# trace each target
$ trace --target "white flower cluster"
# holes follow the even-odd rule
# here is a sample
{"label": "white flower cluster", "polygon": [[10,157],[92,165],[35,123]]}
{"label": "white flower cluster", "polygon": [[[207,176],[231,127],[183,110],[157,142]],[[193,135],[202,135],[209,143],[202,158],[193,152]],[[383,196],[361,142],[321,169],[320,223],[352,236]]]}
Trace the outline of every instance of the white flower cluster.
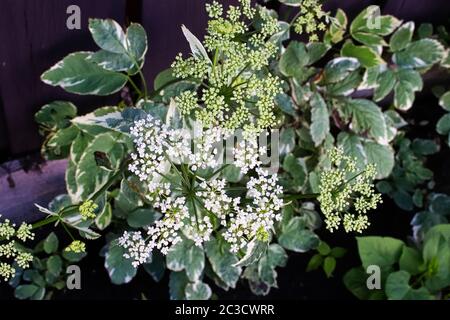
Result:
{"label": "white flower cluster", "polygon": [[205,181],[200,184],[200,190],[196,192],[197,196],[203,199],[204,207],[210,212],[216,216],[221,220],[221,224],[226,224],[226,219],[228,214],[231,210],[239,205],[240,198],[234,198],[234,199],[227,195],[225,190],[226,184],[225,179],[214,179],[210,181]]}
{"label": "white flower cluster", "polygon": [[[218,127],[206,129],[201,135],[194,133],[193,137],[179,129],[172,129],[149,115],[146,119],[136,121],[131,131],[137,152],[131,156],[133,160],[128,169],[138,176],[145,186],[147,199],[162,213],[162,218],[146,229],[147,237],[145,241],[140,232],[126,232],[119,240],[119,244],[128,250],[124,257],[132,259],[134,267],[146,262],[154,248],[166,255],[172,247],[186,237],[191,240],[198,246],[209,240],[214,229],[213,219],[217,218],[224,229],[225,239],[231,243],[234,252],[244,249],[248,242],[255,238],[268,241],[274,222],[280,219],[279,213],[284,201],[279,197],[282,193],[282,188],[277,184],[278,180],[276,175],[269,176],[262,168],[258,157],[265,149],[259,148],[256,138],[245,137],[244,143],[239,144],[234,154],[235,164],[244,174],[254,168],[257,175],[247,182],[247,196],[243,198],[230,196],[227,192],[227,182],[216,174],[207,178],[196,175],[197,169],[206,169],[219,172],[223,156],[222,149],[224,141],[229,137],[228,131]],[[181,178],[174,182],[173,177]]]}
{"label": "white flower cluster", "polygon": [[246,174],[250,170],[262,165],[260,160],[260,156],[266,153],[266,147],[258,147],[257,137],[253,135],[239,142],[237,146],[233,150],[234,155],[235,159],[235,165],[241,169],[241,174]]}
{"label": "white flower cluster", "polygon": [[225,131],[217,127],[208,129],[200,134],[196,133],[192,134],[186,130],[182,129],[171,129],[160,120],[148,115],[146,119],[138,120],[130,130],[132,136],[136,147],[136,153],[131,154],[133,162],[129,165],[129,170],[140,178],[141,181],[150,181],[155,178],[161,178],[167,169],[167,164],[169,159],[176,163],[187,163],[191,164],[191,170],[195,171],[200,168],[204,169],[209,167],[214,168],[220,163],[216,159],[219,150],[217,146],[226,136]]}
{"label": "white flower cluster", "polygon": [[279,197],[283,192],[282,188],[278,183],[278,178],[276,174],[269,176],[267,172],[261,168],[257,168],[256,171],[258,175],[255,179],[253,176],[247,184],[247,197],[254,200],[243,208],[235,206],[235,213],[230,214],[230,222],[224,236],[227,241],[231,243],[231,251],[236,252],[241,249],[245,248],[248,242],[255,237],[259,240],[264,241],[268,240],[275,221],[281,220],[281,215],[279,212],[283,205],[283,200]]}
{"label": "white flower cluster", "polygon": [[128,251],[123,256],[128,259],[132,259],[132,266],[136,267],[147,262],[150,256],[150,251],[147,244],[143,238],[140,232],[130,232],[125,231],[123,235],[118,240],[118,244]]}

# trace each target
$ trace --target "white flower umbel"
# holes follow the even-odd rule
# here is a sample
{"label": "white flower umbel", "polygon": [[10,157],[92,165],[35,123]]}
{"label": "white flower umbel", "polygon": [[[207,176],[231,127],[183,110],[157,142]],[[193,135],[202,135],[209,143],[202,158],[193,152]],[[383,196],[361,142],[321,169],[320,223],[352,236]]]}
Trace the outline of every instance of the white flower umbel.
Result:
{"label": "white flower umbel", "polygon": [[[234,251],[243,250],[250,241],[255,237],[263,241],[268,241],[275,221],[280,219],[279,212],[283,204],[281,197],[282,189],[277,183],[278,179],[276,175],[269,175],[262,167],[258,156],[266,150],[258,147],[257,139],[245,134],[243,143],[239,144],[234,154],[236,160],[235,164],[245,173],[253,175],[241,191],[247,191],[246,197],[230,195],[228,182],[221,178],[224,142],[229,138],[230,132],[219,127],[205,129],[202,127],[200,133],[196,131],[192,134],[181,129],[173,129],[149,115],[145,119],[136,121],[131,130],[135,145],[136,151],[132,156],[132,162],[129,166],[129,170],[138,176],[144,186],[145,196],[155,209],[162,213],[162,218],[146,228],[147,237],[143,237],[140,233],[125,233],[118,242],[127,250],[125,257],[132,259],[134,267],[146,262],[155,248],[164,254],[168,253],[174,245],[186,238],[191,239],[198,247],[210,240],[212,233],[217,232],[223,234],[226,240],[232,244]],[[215,226],[214,221],[220,222]]]}
{"label": "white flower umbel", "polygon": [[256,167],[261,166],[260,156],[266,154],[266,147],[258,147],[258,144],[256,136],[252,136],[239,142],[237,146],[233,150],[234,155],[235,159],[235,165],[240,168],[242,174],[247,174],[248,171]]}
{"label": "white flower umbel", "polygon": [[246,247],[249,241],[255,237],[259,240],[263,241],[267,241],[273,228],[274,222],[281,220],[281,215],[279,212],[283,205],[283,201],[280,197],[283,192],[282,187],[278,185],[278,178],[276,174],[269,176],[267,172],[261,168],[257,168],[256,171],[258,175],[255,179],[253,176],[247,184],[247,198],[252,201],[242,208],[235,206],[236,213],[230,214],[231,219],[228,227],[224,235],[225,239],[232,244],[231,249],[234,253]]}
{"label": "white flower umbel", "polygon": [[147,262],[150,256],[150,251],[148,245],[143,238],[140,232],[129,232],[125,231],[123,235],[118,240],[119,245],[128,250],[123,256],[128,259],[133,259],[132,263],[134,267]]}

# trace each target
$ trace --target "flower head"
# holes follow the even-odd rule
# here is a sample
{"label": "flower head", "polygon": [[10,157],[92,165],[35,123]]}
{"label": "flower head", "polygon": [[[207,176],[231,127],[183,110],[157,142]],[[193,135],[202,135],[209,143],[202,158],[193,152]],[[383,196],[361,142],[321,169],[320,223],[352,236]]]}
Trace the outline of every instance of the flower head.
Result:
{"label": "flower head", "polygon": [[[320,176],[320,193],[318,200],[320,203],[321,209],[325,216],[326,227],[332,232],[340,227],[341,222],[346,232],[356,231],[360,233],[370,225],[366,214],[369,210],[376,209],[377,205],[382,202],[381,195],[375,192],[373,181],[376,175],[376,167],[372,164],[368,164],[363,171],[358,172],[357,160],[345,155],[341,148],[336,148],[330,151],[329,156],[332,166],[332,168],[323,172]],[[354,213],[349,212],[353,209]]]}
{"label": "flower head", "polygon": [[82,253],[86,252],[86,247],[85,243],[79,240],[75,240],[71,242],[70,245],[65,248],[65,251],[68,252],[78,253]]}
{"label": "flower head", "polygon": [[[229,136],[228,130],[218,127],[203,129],[190,133],[171,128],[149,115],[145,119],[137,120],[131,130],[137,152],[131,155],[132,161],[128,169],[138,177],[146,189],[145,198],[162,214],[162,218],[146,228],[147,238],[140,232],[125,232],[119,240],[119,245],[126,249],[125,257],[131,259],[136,267],[148,260],[152,251],[156,249],[166,255],[173,246],[187,238],[191,240],[198,246],[210,240],[212,233],[216,231],[223,233],[225,240],[232,244],[232,251],[243,250],[254,237],[267,242],[273,230],[274,222],[280,219],[280,210],[283,205],[282,190],[276,175],[270,175],[263,169],[258,157],[265,149],[259,148],[255,136],[250,134],[244,135],[244,143],[240,144],[234,154],[236,160],[234,164],[247,174],[251,169],[256,174],[246,183],[247,197],[232,195],[228,192],[229,183],[220,176],[223,154],[219,151]],[[220,172],[210,176],[198,175],[197,171]]]}
{"label": "flower head", "polygon": [[294,28],[295,32],[299,34],[306,33],[309,35],[309,42],[315,42],[319,40],[317,33],[319,31],[325,31],[328,14],[323,11],[322,5],[319,0],[304,0],[301,6],[299,16],[294,23]]}
{"label": "flower head", "polygon": [[211,19],[208,23],[207,34],[205,38],[204,45],[209,57],[192,56],[184,60],[179,54],[172,65],[173,72],[175,76],[183,79],[194,78],[205,84],[198,92],[189,91],[181,93],[176,99],[182,113],[186,114],[194,110],[196,119],[200,121],[206,129],[218,126],[229,129],[249,126],[260,130],[277,125],[274,109],[276,95],[282,91],[280,79],[267,71],[270,61],[275,55],[278,49],[277,45],[270,40],[272,35],[279,31],[278,21],[265,10],[259,9],[258,13],[261,18],[261,26],[249,36],[248,41],[239,40],[249,31],[247,20],[253,18],[257,10],[251,7],[251,0],[240,0],[240,6],[230,6],[224,18],[222,5],[214,1],[206,5],[207,11]]}
{"label": "flower head", "polygon": [[80,205],[79,208],[80,213],[83,220],[93,219],[96,217],[95,212],[99,206],[91,200],[87,200]]}
{"label": "flower head", "polygon": [[32,231],[32,226],[24,222],[16,229],[16,225],[12,223],[9,219],[5,219],[0,225],[0,277],[7,281],[14,276],[16,271],[15,268],[14,263],[20,268],[26,269],[33,260],[32,254],[26,251],[23,246],[17,242],[23,242],[34,239],[34,234]]}

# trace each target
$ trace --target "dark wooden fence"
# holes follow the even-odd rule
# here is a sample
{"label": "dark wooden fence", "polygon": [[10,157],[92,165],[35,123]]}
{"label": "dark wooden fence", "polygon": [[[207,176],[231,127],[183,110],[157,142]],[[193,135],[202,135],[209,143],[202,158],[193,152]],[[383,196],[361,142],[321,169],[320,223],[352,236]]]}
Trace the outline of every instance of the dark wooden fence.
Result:
{"label": "dark wooden fence", "polygon": [[[113,18],[123,25],[131,21],[142,22],[149,35],[149,51],[145,68],[146,77],[150,82],[158,72],[168,67],[178,51],[187,51],[188,47],[180,31],[180,25],[184,24],[196,34],[202,35],[206,25],[206,15],[204,9],[205,0],[24,0],[2,0],[0,14],[0,161],[38,150],[41,142],[33,116],[41,106],[55,99],[67,99],[73,101],[83,113],[99,106],[114,102],[118,98],[82,97],[66,93],[60,89],[47,86],[39,81],[40,74],[64,56],[73,51],[95,49],[87,28],[88,17]],[[367,5],[376,4],[382,6],[384,13],[394,14],[406,20],[414,20],[420,22],[442,23],[449,17],[450,7],[450,0],[392,0],[382,1],[360,0],[329,0],[326,5],[327,9],[343,8],[352,16]],[[67,7],[75,3],[81,8],[82,22],[82,30],[70,30],[66,29]],[[235,4],[238,0],[219,0],[225,4]]]}

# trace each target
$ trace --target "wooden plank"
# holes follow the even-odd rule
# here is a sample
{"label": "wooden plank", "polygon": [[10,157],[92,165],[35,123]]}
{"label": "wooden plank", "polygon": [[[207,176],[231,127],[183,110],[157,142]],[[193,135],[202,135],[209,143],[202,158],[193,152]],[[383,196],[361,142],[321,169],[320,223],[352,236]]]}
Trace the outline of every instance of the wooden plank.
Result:
{"label": "wooden plank", "polygon": [[383,8],[383,13],[387,13],[408,21],[414,21],[418,27],[418,23],[428,22],[436,24],[436,25],[448,23],[450,12],[450,1],[446,0],[445,1],[439,0],[388,0],[386,4]]}
{"label": "wooden plank", "polygon": [[14,172],[10,175],[14,181],[14,188],[11,188],[7,180],[7,175],[0,176],[0,214],[2,214],[2,218],[9,218],[10,220],[18,222],[23,221],[31,222],[37,220],[42,216],[34,205],[34,203],[45,206],[56,196],[60,194],[66,193],[64,174],[67,166],[67,160],[48,161],[41,169],[41,171],[30,171],[26,173],[22,170]]}
{"label": "wooden plank", "polygon": [[[183,24],[200,39],[202,39],[207,25],[207,15],[205,9],[206,0],[147,0],[143,1],[142,12],[142,23],[148,34],[149,38],[149,51],[146,57],[146,63],[144,71],[147,81],[151,86],[155,76],[161,71],[169,67],[174,60],[176,55],[180,52],[185,54],[189,53],[189,46],[181,31],[181,25]],[[238,0],[223,0],[219,2],[225,6],[238,4]]]}
{"label": "wooden plank", "polygon": [[[114,102],[118,98],[104,98],[82,97],[66,93],[61,88],[54,88],[41,83],[40,76],[43,72],[66,55],[74,51],[89,50],[95,49],[95,45],[90,36],[87,26],[89,17],[113,18],[124,24],[125,18],[126,0],[116,0],[112,2],[101,0],[47,0],[43,1],[35,0],[3,0],[0,13],[0,99],[3,105],[10,150],[14,154],[19,154],[38,149],[41,141],[34,119],[34,114],[42,105],[57,99],[67,99],[76,103],[83,112]],[[77,4],[81,8],[82,26],[81,30],[70,30],[66,28],[67,6]]]}

